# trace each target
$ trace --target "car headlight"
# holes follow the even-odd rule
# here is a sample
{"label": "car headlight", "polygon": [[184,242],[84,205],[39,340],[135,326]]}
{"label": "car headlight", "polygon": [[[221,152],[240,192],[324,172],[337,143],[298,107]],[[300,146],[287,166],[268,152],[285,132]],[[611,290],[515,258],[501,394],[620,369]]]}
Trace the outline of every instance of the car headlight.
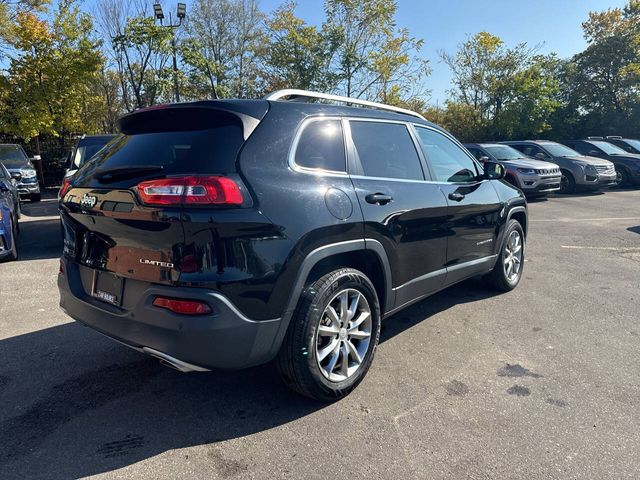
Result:
{"label": "car headlight", "polygon": [[520,173],[527,175],[534,175],[538,172],[534,169],[528,168],[517,168],[517,171]]}
{"label": "car headlight", "polygon": [[28,179],[26,178],[32,178],[36,176],[36,171],[32,169],[23,169],[25,170],[21,170],[21,172],[22,178]]}

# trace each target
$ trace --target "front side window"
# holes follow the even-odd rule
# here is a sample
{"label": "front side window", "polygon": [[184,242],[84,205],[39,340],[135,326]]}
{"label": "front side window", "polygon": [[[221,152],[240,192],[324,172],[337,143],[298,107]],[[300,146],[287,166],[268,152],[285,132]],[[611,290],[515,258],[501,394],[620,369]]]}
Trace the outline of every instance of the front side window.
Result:
{"label": "front side window", "polygon": [[364,176],[413,180],[424,180],[424,175],[415,145],[405,124],[363,121],[350,121],[351,134],[354,146],[363,169]]}
{"label": "front side window", "polygon": [[417,132],[426,156],[433,168],[438,181],[455,183],[464,182],[470,182],[478,179],[479,173],[475,162],[455,143],[444,135],[431,129],[416,127]]}
{"label": "front side window", "polygon": [[312,121],[305,126],[300,136],[295,154],[295,163],[299,166],[306,168],[342,172],[346,172],[346,160],[342,125],[340,120],[319,120],[317,121]]}

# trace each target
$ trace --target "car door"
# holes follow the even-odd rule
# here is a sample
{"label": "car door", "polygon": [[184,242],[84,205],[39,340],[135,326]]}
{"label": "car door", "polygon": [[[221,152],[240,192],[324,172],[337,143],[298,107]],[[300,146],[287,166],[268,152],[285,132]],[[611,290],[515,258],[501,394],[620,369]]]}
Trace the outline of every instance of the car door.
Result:
{"label": "car door", "polygon": [[485,179],[481,168],[467,152],[450,136],[434,128],[414,125],[434,180],[446,197],[448,206],[448,235],[446,263],[448,272],[446,280],[447,284],[454,283],[465,277],[490,269],[494,263],[499,231],[500,217],[503,206],[490,180]]}
{"label": "car door", "polygon": [[438,186],[430,181],[424,160],[409,125],[403,122],[362,119],[351,119],[346,122],[350,174],[364,218],[364,237],[381,243],[389,259],[396,308],[442,287],[446,274],[445,268],[447,240],[447,201]]}
{"label": "car door", "polygon": [[0,197],[9,205],[15,208],[16,204],[13,192],[15,188],[12,183],[11,177],[5,167],[0,163]]}

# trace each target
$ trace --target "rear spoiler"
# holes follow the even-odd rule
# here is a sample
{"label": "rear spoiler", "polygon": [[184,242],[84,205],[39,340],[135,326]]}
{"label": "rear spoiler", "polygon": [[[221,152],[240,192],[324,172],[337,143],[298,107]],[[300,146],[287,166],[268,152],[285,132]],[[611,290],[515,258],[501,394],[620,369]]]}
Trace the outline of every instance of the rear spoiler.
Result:
{"label": "rear spoiler", "polygon": [[125,134],[148,133],[165,131],[190,130],[213,128],[231,123],[239,123],[243,129],[243,135],[245,142],[266,114],[269,108],[269,102],[262,100],[213,100],[205,101],[160,105],[137,110],[119,118],[118,123],[119,130]]}

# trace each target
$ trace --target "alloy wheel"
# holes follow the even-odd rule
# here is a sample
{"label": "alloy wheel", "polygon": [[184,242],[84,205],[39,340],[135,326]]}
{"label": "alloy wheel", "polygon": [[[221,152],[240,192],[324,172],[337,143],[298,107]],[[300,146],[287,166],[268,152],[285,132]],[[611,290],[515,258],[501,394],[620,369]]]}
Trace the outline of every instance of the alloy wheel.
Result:
{"label": "alloy wheel", "polygon": [[504,270],[506,278],[510,282],[514,282],[520,274],[523,258],[523,243],[521,234],[516,229],[510,233],[505,246],[504,261]]}
{"label": "alloy wheel", "polygon": [[345,289],[338,292],[327,305],[320,319],[315,341],[316,349],[316,360],[324,377],[331,381],[336,382],[344,381],[353,375],[362,365],[370,345],[372,330],[372,315],[368,301],[362,293],[355,289]]}

